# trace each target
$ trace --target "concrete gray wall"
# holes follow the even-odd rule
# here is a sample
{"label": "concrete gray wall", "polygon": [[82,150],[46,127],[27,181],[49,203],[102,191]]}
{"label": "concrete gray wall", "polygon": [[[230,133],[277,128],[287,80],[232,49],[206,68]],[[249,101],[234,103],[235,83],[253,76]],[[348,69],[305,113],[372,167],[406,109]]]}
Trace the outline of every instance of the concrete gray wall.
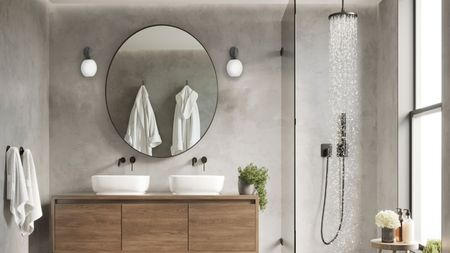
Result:
{"label": "concrete gray wall", "polygon": [[[100,174],[143,174],[151,176],[150,192],[168,192],[168,175],[186,173],[200,173],[201,166],[191,168],[190,161],[192,157],[208,156],[207,173],[226,175],[224,193],[237,193],[237,167],[253,162],[269,169],[270,179],[267,186],[269,201],[268,208],[260,215],[260,252],[280,252],[278,241],[281,235],[281,61],[279,54],[281,44],[281,19],[286,5],[253,5],[187,6],[169,7],[116,5],[112,6],[98,5],[62,5],[54,5],[51,12],[50,61],[50,194],[91,191],[90,176]],[[157,159],[138,154],[127,145],[115,131],[108,117],[105,102],[105,80],[108,65],[115,51],[126,37],[142,27],[161,23],[175,25],[188,31],[201,41],[210,54],[217,70],[219,85],[219,98],[217,112],[211,127],[200,143],[188,152],[170,159]],[[225,67],[229,57],[228,51],[231,46],[238,46],[245,73],[239,78],[233,79],[226,76]],[[93,48],[92,56],[98,64],[98,72],[94,78],[82,78],[79,68],[83,57],[82,50],[86,45]],[[119,168],[115,165],[120,156],[137,156],[134,172],[130,172],[129,163]]]}
{"label": "concrete gray wall", "polygon": [[284,242],[283,253],[293,253],[295,249],[295,239],[294,235],[295,225],[295,208],[294,204],[295,188],[295,124],[295,36],[295,8],[294,1],[290,0],[282,20],[282,46],[284,50],[282,60],[282,85],[281,89],[282,95],[282,144],[281,146],[282,160],[282,237]]}
{"label": "concrete gray wall", "polygon": [[[0,148],[5,152],[6,145],[21,146],[32,150],[35,162],[41,199],[44,210],[44,218],[39,219],[35,224],[35,232],[29,237],[22,237],[15,224],[9,210],[9,202],[5,197],[5,171],[0,172],[0,194],[2,198],[0,205],[1,214],[0,223],[0,252],[9,253],[48,252],[49,168],[49,98],[48,94],[49,82],[49,42],[48,38],[49,32],[49,21],[46,1],[42,0],[37,1],[21,0],[1,0],[0,5],[0,81],[1,85],[0,100]],[[5,164],[4,152],[0,157],[0,164]]]}
{"label": "concrete gray wall", "polygon": [[450,154],[450,70],[450,5],[450,1],[442,1],[442,15],[443,21],[442,25],[443,51],[443,62],[442,71],[443,75],[442,90],[442,100],[443,104],[442,115],[442,144],[443,145],[442,154],[442,227],[443,253],[450,253],[450,156],[447,154]]}
{"label": "concrete gray wall", "polygon": [[[297,133],[297,188],[296,192],[297,200],[297,252],[371,252],[367,242],[376,236],[377,231],[373,218],[378,210],[377,203],[377,144],[377,79],[379,34],[378,33],[377,6],[348,6],[347,9],[358,12],[359,75],[360,93],[360,139],[356,147],[359,151],[354,168],[347,168],[346,183],[346,207],[344,228],[338,240],[331,246],[324,246],[320,238],[320,224],[323,199],[324,177],[324,164],[319,152],[321,143],[333,143],[333,121],[331,111],[329,87],[329,68],[328,59],[329,23],[327,18],[329,14],[335,12],[340,6],[314,5],[297,5],[297,12],[297,103],[296,107],[298,120]],[[339,195],[337,189],[337,171],[331,169],[328,197],[328,210],[325,225],[325,237],[330,238],[337,227],[339,219],[338,206]],[[396,185],[386,187],[396,188]]]}
{"label": "concrete gray wall", "polygon": [[201,137],[205,134],[212,121],[216,109],[218,93],[218,86],[214,68],[208,55],[205,50],[164,50],[162,51],[119,51],[116,55],[110,68],[106,88],[106,94],[108,109],[115,127],[122,138],[126,135],[130,114],[139,88],[144,80],[155,115],[162,143],[152,150],[152,156],[159,157],[168,157],[172,155],[170,149],[172,142],[173,122],[176,104],[175,97],[185,85],[187,79],[190,87],[198,93],[197,105],[199,109],[201,130]]}
{"label": "concrete gray wall", "polygon": [[[377,166],[378,209],[383,210],[396,208],[398,204],[398,195],[397,191],[398,179],[398,124],[399,118],[398,95],[398,69],[398,0],[384,0],[379,4],[378,15],[378,21],[379,25],[378,30],[378,47],[377,90],[376,102],[377,112],[377,151],[376,149]],[[404,206],[401,208],[408,208],[408,206]]]}

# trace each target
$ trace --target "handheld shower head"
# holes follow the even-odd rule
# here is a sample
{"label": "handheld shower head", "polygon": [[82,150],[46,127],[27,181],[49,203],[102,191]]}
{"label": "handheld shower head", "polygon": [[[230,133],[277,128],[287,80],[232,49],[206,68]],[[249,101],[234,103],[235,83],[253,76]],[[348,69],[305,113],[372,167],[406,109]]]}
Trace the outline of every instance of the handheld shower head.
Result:
{"label": "handheld shower head", "polygon": [[338,122],[338,141],[336,149],[337,157],[348,157],[347,139],[346,130],[347,126],[346,125],[346,113],[342,113],[339,115]]}
{"label": "handheld shower head", "polygon": [[338,128],[338,132],[337,134],[338,138],[336,147],[338,160],[340,161],[339,166],[342,169],[339,178],[341,187],[340,192],[341,193],[340,200],[340,216],[339,225],[335,234],[330,240],[326,240],[324,234],[324,225],[326,204],[327,200],[328,182],[329,162],[329,158],[331,155],[331,144],[321,144],[321,156],[325,158],[326,162],[325,177],[325,185],[322,212],[320,228],[321,238],[322,242],[326,245],[332,244],[338,237],[342,230],[344,219],[345,181],[345,160],[348,155],[346,137],[346,113],[340,113],[337,120]]}

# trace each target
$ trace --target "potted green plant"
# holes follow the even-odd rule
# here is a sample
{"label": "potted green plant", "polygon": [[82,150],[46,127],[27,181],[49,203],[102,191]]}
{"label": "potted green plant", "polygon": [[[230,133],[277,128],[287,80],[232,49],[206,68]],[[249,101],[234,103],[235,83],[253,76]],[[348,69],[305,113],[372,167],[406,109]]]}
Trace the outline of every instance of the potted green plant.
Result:
{"label": "potted green plant", "polygon": [[242,195],[251,195],[257,192],[259,199],[260,209],[263,210],[265,209],[268,202],[267,198],[266,185],[268,178],[269,178],[267,169],[263,167],[259,167],[251,163],[242,169],[241,167],[238,168],[239,176],[239,193]]}
{"label": "potted green plant", "polygon": [[441,241],[439,240],[429,240],[426,245],[423,251],[423,253],[441,253]]}

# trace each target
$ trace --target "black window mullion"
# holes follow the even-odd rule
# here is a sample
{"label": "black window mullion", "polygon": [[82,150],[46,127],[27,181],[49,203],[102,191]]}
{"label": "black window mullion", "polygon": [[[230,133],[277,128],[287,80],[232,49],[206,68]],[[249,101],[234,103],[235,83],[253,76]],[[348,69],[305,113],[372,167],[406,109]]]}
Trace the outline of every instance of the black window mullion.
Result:
{"label": "black window mullion", "polygon": [[417,19],[416,8],[417,4],[417,0],[413,0],[413,76],[413,110],[417,110],[417,102],[416,95],[417,89],[416,91],[417,85],[417,74],[416,67],[417,69],[416,57],[417,59],[416,53],[417,49],[416,47],[417,43],[416,36],[417,34],[416,29],[417,25],[416,24]]}
{"label": "black window mullion", "polygon": [[435,111],[438,111],[442,109],[442,103],[438,103],[429,106],[417,109],[414,110],[410,112],[410,113],[412,117],[424,114],[431,113]]}

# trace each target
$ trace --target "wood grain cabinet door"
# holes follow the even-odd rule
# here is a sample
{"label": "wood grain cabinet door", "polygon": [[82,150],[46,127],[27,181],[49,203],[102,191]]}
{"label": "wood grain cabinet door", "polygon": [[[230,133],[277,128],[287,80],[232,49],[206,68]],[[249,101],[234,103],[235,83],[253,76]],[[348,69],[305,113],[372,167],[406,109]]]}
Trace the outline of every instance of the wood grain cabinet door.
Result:
{"label": "wood grain cabinet door", "polygon": [[57,252],[120,252],[121,248],[121,204],[55,204],[54,230],[55,250]]}
{"label": "wood grain cabinet door", "polygon": [[152,203],[144,204],[124,204],[122,207],[122,246],[124,252],[130,252],[134,251],[145,252],[188,252],[188,204],[182,203],[164,204]]}
{"label": "wood grain cabinet door", "polygon": [[257,252],[257,214],[258,210],[254,204],[246,203],[193,203],[189,205],[189,249],[192,251],[224,251]]}

